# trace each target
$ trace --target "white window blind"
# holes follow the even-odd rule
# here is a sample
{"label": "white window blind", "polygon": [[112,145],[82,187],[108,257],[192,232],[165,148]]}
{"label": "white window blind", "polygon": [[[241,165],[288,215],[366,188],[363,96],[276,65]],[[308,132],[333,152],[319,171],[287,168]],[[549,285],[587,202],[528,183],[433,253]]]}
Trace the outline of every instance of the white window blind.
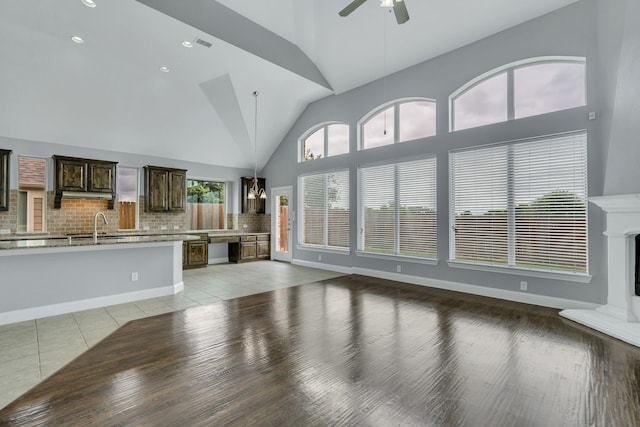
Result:
{"label": "white window blind", "polygon": [[361,252],[433,259],[437,258],[436,189],[436,157],[431,157],[415,161],[363,167],[359,168],[360,226],[359,248]]}
{"label": "white window blind", "polygon": [[587,272],[587,224],[586,209],[587,187],[587,134],[580,132],[525,141],[450,152],[451,259],[484,264],[501,265],[550,271]]}
{"label": "white window blind", "polygon": [[342,249],[349,248],[349,170],[325,173],[303,176],[299,178],[300,200],[300,208],[301,216],[300,221],[299,244],[320,247]]}

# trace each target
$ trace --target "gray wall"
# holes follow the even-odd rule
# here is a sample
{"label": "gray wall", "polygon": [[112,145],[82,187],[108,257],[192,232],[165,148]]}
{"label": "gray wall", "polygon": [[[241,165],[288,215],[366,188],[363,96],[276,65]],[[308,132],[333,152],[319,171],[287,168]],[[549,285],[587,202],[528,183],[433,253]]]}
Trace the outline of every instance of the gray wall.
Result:
{"label": "gray wall", "polygon": [[[233,168],[202,163],[198,163],[172,159],[102,150],[53,143],[23,140],[0,136],[0,148],[13,150],[11,158],[11,175],[10,184],[12,189],[17,189],[17,162],[18,156],[33,156],[47,159],[47,190],[54,191],[54,169],[52,155],[60,155],[118,162],[119,166],[123,166],[141,168],[146,165],[160,166],[187,169],[187,178],[193,178],[217,180],[227,182],[227,193],[228,213],[240,213],[240,177],[253,175],[253,170]],[[140,169],[139,193],[144,195],[144,178],[142,169]],[[210,159],[211,163],[215,163],[216,159]]]}
{"label": "gray wall", "polygon": [[638,165],[640,161],[640,84],[638,84],[640,77],[640,0],[614,0],[611,8],[615,7],[618,12],[616,16],[609,20],[607,29],[612,27],[612,31],[623,31],[619,54],[619,67],[612,67],[613,76],[610,83],[615,83],[615,88],[611,93],[609,101],[613,106],[608,143],[608,150],[606,176],[604,194],[619,194],[640,193],[640,169]]}
{"label": "gray wall", "polygon": [[[297,178],[300,174],[342,168],[350,169],[351,185],[350,203],[351,209],[350,255],[322,253],[322,262],[336,266],[355,267],[395,273],[397,264],[401,264],[403,274],[509,290],[518,290],[520,280],[528,281],[529,293],[592,302],[604,302],[606,298],[606,281],[605,250],[602,235],[602,216],[598,207],[589,207],[589,241],[591,282],[587,284],[514,275],[450,268],[445,262],[448,258],[448,150],[464,147],[583,129],[589,132],[589,195],[602,195],[604,170],[602,138],[599,120],[588,121],[588,112],[600,110],[597,86],[599,70],[598,63],[598,4],[596,0],[583,0],[572,5],[389,76],[340,95],[328,97],[309,105],[293,126],[264,168],[268,188],[289,185],[294,186],[294,199],[290,206],[297,206]],[[438,265],[434,266],[391,260],[374,259],[356,256],[354,251],[357,246],[357,196],[356,189],[358,164],[410,157],[427,153],[436,154],[438,163]],[[587,58],[587,106],[453,133],[448,132],[448,96],[469,80],[494,68],[522,59],[550,55],[583,56]],[[357,152],[356,124],[365,114],[386,101],[411,96],[437,99],[437,136],[406,143]],[[303,163],[297,163],[298,138],[310,128],[320,123],[335,120],[351,125],[350,154]],[[318,252],[296,248],[297,234],[294,226],[293,259],[318,263]]]}

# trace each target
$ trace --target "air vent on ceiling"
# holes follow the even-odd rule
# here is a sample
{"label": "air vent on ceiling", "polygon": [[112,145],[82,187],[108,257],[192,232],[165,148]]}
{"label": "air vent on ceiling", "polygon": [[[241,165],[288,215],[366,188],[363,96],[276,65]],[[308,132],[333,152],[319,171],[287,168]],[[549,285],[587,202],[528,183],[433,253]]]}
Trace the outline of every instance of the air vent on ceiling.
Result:
{"label": "air vent on ceiling", "polygon": [[197,38],[195,42],[208,48],[210,48],[212,45],[212,43],[206,41],[199,38]]}

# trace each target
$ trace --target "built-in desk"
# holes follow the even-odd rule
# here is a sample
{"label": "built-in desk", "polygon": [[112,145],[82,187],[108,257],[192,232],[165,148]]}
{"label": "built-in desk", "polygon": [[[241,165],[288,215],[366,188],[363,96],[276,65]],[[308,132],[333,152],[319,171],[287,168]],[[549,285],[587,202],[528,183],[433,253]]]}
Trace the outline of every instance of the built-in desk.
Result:
{"label": "built-in desk", "polygon": [[238,240],[228,241],[228,253],[229,261],[234,263],[264,260],[270,259],[270,233],[257,233],[255,234],[244,234],[234,237]]}

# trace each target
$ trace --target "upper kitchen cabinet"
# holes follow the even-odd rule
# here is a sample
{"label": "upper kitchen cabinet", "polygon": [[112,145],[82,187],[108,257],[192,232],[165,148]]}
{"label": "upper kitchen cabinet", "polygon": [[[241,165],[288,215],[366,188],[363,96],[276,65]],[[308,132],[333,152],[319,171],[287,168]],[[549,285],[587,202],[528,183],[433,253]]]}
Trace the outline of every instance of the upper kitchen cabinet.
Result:
{"label": "upper kitchen cabinet", "polygon": [[[242,177],[241,180],[241,213],[252,213],[265,214],[265,209],[266,199],[257,198],[255,199],[247,199],[248,194],[253,184],[253,177]],[[266,180],[263,178],[257,178],[258,182],[258,187],[266,190]]]}
{"label": "upper kitchen cabinet", "polygon": [[145,166],[145,207],[147,211],[156,212],[186,212],[186,170],[152,166]]}
{"label": "upper kitchen cabinet", "polygon": [[54,208],[60,208],[61,204],[61,200],[63,196],[73,197],[102,198],[109,200],[108,208],[113,209],[114,201],[116,197],[116,168],[117,162],[59,156],[53,156],[55,165],[55,186],[56,192],[54,203]]}
{"label": "upper kitchen cabinet", "polygon": [[0,149],[0,211],[7,211],[9,208],[9,196],[10,192],[9,185],[9,162],[11,151],[7,150]]}

